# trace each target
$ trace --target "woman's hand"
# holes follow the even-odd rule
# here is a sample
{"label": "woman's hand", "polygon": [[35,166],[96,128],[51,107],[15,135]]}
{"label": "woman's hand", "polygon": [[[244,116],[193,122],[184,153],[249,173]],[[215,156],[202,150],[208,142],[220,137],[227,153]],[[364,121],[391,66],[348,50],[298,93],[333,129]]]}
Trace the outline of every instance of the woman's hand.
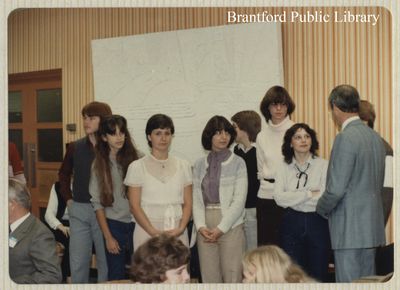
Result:
{"label": "woman's hand", "polygon": [[164,232],[155,228],[150,224],[150,225],[152,229],[147,233],[152,237],[154,237],[162,234]]}
{"label": "woman's hand", "polygon": [[217,241],[223,234],[223,233],[220,229],[216,227],[217,228],[211,229],[209,233],[210,233],[210,238],[213,242],[217,242]]}
{"label": "woman's hand", "polygon": [[197,231],[204,237],[206,243],[207,242],[215,242],[212,239],[211,235],[211,231],[205,227],[202,227]]}
{"label": "woman's hand", "polygon": [[57,227],[57,229],[61,231],[66,237],[69,237],[70,233],[70,231],[69,227],[64,226],[63,224],[59,224]]}
{"label": "woman's hand", "polygon": [[106,246],[109,253],[114,254],[119,254],[120,250],[121,250],[117,241],[113,237],[109,237],[111,238],[106,239]]}
{"label": "woman's hand", "polygon": [[176,237],[179,237],[183,232],[184,231],[178,228],[176,228],[169,230],[165,231],[166,234]]}

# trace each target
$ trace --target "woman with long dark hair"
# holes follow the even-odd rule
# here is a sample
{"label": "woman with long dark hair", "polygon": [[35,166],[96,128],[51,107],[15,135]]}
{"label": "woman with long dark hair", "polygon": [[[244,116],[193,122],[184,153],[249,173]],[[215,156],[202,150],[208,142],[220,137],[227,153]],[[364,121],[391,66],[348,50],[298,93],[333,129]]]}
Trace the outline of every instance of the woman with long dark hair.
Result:
{"label": "woman with long dark hair", "polygon": [[129,132],[127,126],[127,122],[124,117],[117,115],[113,115],[101,121],[97,135],[96,152],[94,161],[92,167],[92,172],[89,185],[89,191],[92,196],[91,201],[94,207],[97,219],[106,243],[106,253],[108,268],[108,280],[118,280],[127,278],[125,271],[125,264],[129,261],[132,254],[132,236],[134,227],[126,193],[126,188],[123,183],[129,164],[133,161],[138,159],[138,153],[134,146]]}
{"label": "woman with long dark hair", "polygon": [[306,124],[302,123],[296,123],[286,131],[282,147],[282,153],[284,157],[284,163],[277,171],[274,198],[278,205],[285,208],[281,225],[280,234],[280,242],[282,249],[311,276],[316,279],[322,282],[326,280],[330,245],[328,224],[327,220],[316,213],[316,206],[319,198],[325,190],[325,186],[328,163],[329,162],[317,156],[318,143],[315,131]]}

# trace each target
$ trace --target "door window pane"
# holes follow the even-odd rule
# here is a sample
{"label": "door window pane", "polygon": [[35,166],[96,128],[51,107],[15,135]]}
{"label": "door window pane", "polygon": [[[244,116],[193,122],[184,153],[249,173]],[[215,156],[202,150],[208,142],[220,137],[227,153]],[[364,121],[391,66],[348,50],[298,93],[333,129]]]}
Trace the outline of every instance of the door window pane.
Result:
{"label": "door window pane", "polygon": [[14,92],[9,92],[8,95],[8,109],[9,123],[18,123],[22,122],[22,95],[21,91],[16,91]]}
{"label": "door window pane", "polygon": [[60,88],[56,89],[51,89],[37,90],[37,118],[38,122],[62,122],[62,100],[61,89]]}
{"label": "door window pane", "polygon": [[62,129],[38,129],[37,133],[38,145],[38,162],[61,162],[63,157],[63,146],[62,133]]}
{"label": "door window pane", "polygon": [[23,159],[23,155],[22,153],[23,147],[22,130],[20,129],[9,129],[9,141],[15,144],[18,150],[19,156],[20,154],[21,159]]}

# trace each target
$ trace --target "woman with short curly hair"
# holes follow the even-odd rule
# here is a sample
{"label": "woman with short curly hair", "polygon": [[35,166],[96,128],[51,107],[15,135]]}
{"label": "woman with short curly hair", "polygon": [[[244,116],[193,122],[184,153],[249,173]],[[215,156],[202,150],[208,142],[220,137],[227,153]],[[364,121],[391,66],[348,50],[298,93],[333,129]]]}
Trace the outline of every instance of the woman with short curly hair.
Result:
{"label": "woman with short curly hair", "polygon": [[316,206],[319,199],[325,189],[328,161],[317,156],[317,151],[319,146],[315,131],[306,124],[302,123],[296,123],[286,131],[282,148],[285,162],[277,169],[274,197],[277,204],[285,209],[280,228],[280,247],[312,277],[322,282],[326,281],[327,277],[330,248],[330,240],[328,222],[316,212]]}
{"label": "woman with short curly hair", "polygon": [[182,242],[182,241],[170,235],[162,234],[162,235],[154,237],[148,240],[137,249],[134,254],[130,273],[132,281],[139,283],[187,283],[190,281],[190,277],[187,271],[190,258],[190,251]]}

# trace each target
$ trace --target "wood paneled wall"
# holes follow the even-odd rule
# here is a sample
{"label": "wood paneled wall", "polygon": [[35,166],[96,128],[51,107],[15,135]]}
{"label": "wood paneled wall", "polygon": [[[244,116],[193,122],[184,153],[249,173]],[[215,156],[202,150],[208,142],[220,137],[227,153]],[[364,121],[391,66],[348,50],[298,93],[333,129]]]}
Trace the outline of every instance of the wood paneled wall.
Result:
{"label": "wood paneled wall", "polygon": [[97,39],[165,31],[222,25],[227,23],[227,10],[234,10],[238,13],[256,13],[262,11],[273,13],[282,13],[285,9],[289,14],[293,9],[305,14],[306,10],[332,14],[335,10],[342,14],[346,9],[356,13],[373,13],[381,15],[379,21],[374,27],[370,24],[312,23],[287,22],[282,24],[282,37],[285,85],[296,102],[297,107],[293,115],[294,120],[308,123],[317,130],[321,145],[321,155],[327,158],[336,132],[328,112],[327,97],[334,86],[344,83],[354,85],[359,91],[362,98],[367,99],[373,103],[377,112],[376,128],[390,144],[392,140],[392,104],[391,17],[390,12],[382,8],[309,8],[150,8],[114,9],[87,8],[75,9],[30,9],[16,10],[9,16],[8,53],[9,73],[25,72],[61,68],[63,73],[63,90],[64,124],[77,122],[77,133],[64,132],[64,142],[73,141],[82,135],[80,109],[85,104],[94,99],[93,79],[91,57],[91,39]]}
{"label": "wood paneled wall", "polygon": [[330,118],[327,102],[327,97],[334,86],[345,83],[355,86],[359,91],[362,98],[371,101],[375,106],[377,117],[375,129],[392,145],[392,53],[391,49],[392,29],[392,21],[390,12],[381,7],[370,7],[280,8],[256,7],[258,8],[151,8],[107,9],[103,8],[51,9],[25,9],[15,10],[8,18],[8,59],[9,73],[16,73],[61,68],[63,75],[63,123],[77,123],[77,133],[72,133],[64,130],[64,142],[71,142],[83,135],[80,113],[80,107],[94,99],[93,77],[91,58],[91,40],[147,33],[223,25],[227,24],[227,10],[233,10],[239,13],[254,13],[266,11],[272,14],[296,10],[301,13],[316,11],[332,14],[336,11],[380,15],[379,22],[374,26],[363,23],[310,23],[288,22],[282,23],[282,38],[285,86],[292,96],[297,106],[293,116],[294,121],[306,122],[317,131],[321,147],[320,155],[327,158],[337,131]]}

